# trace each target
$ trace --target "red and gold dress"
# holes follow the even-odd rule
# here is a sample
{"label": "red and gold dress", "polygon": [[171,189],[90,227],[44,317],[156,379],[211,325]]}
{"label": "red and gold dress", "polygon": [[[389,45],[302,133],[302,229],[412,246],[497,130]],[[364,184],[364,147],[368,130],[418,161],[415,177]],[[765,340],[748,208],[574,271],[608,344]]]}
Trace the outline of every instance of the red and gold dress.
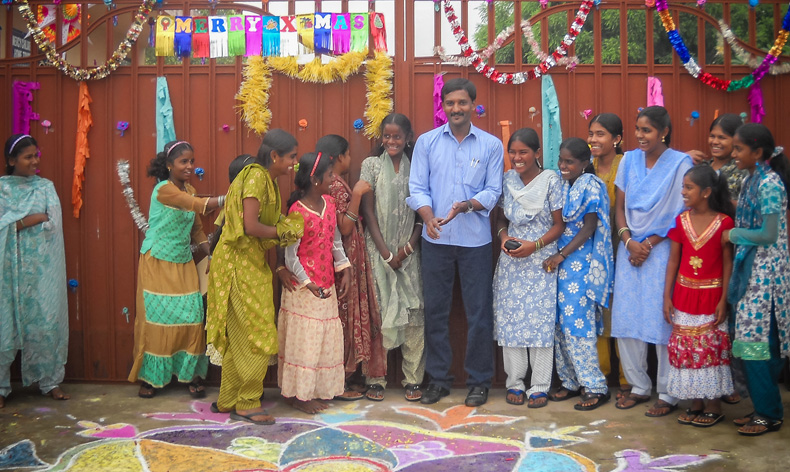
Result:
{"label": "red and gold dress", "polygon": [[734,221],[726,215],[718,214],[703,232],[698,235],[692,226],[690,212],[687,210],[677,217],[675,227],[668,232],[668,237],[681,246],[680,264],[673,290],[672,300],[674,308],[673,327],[668,346],[670,365],[668,394],[681,399],[694,399],[698,398],[715,399],[732,393],[733,388],[729,365],[731,344],[725,323],[715,325],[715,312],[723,292],[723,246],[721,242],[722,231],[734,228]]}
{"label": "red and gold dress", "polygon": [[[362,222],[357,220],[350,234],[342,236],[343,247],[351,266],[351,283],[346,297],[339,301],[338,310],[344,333],[344,360],[346,376],[354,373],[361,363],[361,373],[366,377],[384,377],[386,373],[386,352],[382,346],[381,315],[376,298],[371,266],[365,244]],[[337,218],[346,218],[345,213],[348,211],[352,192],[347,183],[336,175],[330,186],[330,192],[336,203]],[[337,273],[336,283],[342,275]]]}

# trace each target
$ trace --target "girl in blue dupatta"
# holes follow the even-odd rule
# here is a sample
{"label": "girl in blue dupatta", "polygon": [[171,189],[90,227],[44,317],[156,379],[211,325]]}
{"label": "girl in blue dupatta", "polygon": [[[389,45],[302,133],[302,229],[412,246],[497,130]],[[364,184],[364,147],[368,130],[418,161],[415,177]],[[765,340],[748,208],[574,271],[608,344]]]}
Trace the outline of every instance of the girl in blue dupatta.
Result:
{"label": "girl in blue dupatta", "polygon": [[736,244],[736,254],[728,296],[735,309],[735,339],[733,343],[733,355],[742,359],[754,412],[743,418],[734,420],[741,435],[755,436],[778,430],[783,422],[783,405],[777,381],[784,362],[781,358],[790,356],[790,314],[785,301],[790,294],[790,258],[788,251],[787,211],[788,207],[787,187],[790,182],[790,166],[781,148],[775,148],[775,142],[769,130],[761,124],[750,123],[739,127],[733,141],[733,154],[739,168],[747,170],[750,175],[744,182],[737,204],[735,228],[723,234],[722,239]]}
{"label": "girl in blue dupatta", "polygon": [[559,251],[545,260],[543,264],[548,273],[558,269],[558,319],[554,335],[556,368],[563,387],[550,398],[562,401],[584,387],[584,395],[574,407],[578,410],[593,410],[610,399],[605,377],[599,366],[596,344],[598,335],[604,333],[601,307],[609,305],[609,295],[612,285],[614,264],[609,217],[609,200],[604,182],[595,175],[591,161],[591,152],[586,142],[579,138],[569,138],[561,143],[559,157],[560,174],[563,180],[563,219],[566,223],[565,230],[558,240]]}
{"label": "girl in blue dupatta", "polygon": [[626,153],[619,167],[615,183],[617,187],[616,222],[621,240],[617,253],[612,314],[612,336],[617,339],[626,378],[632,386],[631,394],[618,400],[616,408],[627,409],[650,400],[652,382],[647,373],[647,344],[655,344],[658,361],[657,388],[659,399],[645,414],[652,417],[669,415],[676,407],[677,400],[667,393],[669,362],[667,347],[672,328],[663,317],[663,293],[670,246],[666,236],[675,223],[675,218],[684,208],[681,192],[684,173],[693,165],[690,156],[670,148],[671,124],[667,111],[662,107],[654,106],[643,109],[638,115],[635,134],[639,148]]}
{"label": "girl in blue dupatta", "polygon": [[38,177],[39,155],[36,140],[29,135],[17,134],[7,140],[4,148],[7,175],[0,177],[0,270],[0,291],[5,299],[0,304],[0,408],[5,407],[5,400],[11,392],[10,367],[18,350],[22,351],[22,382],[26,386],[37,381],[41,392],[59,401],[70,398],[59,386],[64,378],[68,347],[68,315],[64,243],[63,239],[61,206],[52,181]]}

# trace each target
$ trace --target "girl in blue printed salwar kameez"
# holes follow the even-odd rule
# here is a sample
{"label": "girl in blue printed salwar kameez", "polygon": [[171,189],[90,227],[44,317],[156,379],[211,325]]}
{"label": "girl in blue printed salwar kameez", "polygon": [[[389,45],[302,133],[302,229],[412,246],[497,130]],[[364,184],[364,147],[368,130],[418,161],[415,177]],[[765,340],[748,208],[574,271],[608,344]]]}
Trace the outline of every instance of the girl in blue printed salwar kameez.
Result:
{"label": "girl in blue printed salwar kameez", "polygon": [[761,124],[750,123],[739,127],[733,140],[734,156],[739,169],[747,169],[750,174],[744,182],[736,209],[736,228],[724,233],[723,238],[736,245],[736,255],[727,298],[735,308],[735,337],[732,350],[734,356],[742,359],[754,412],[733,422],[740,426],[738,432],[743,435],[754,436],[778,430],[783,422],[783,405],[777,381],[784,362],[782,358],[790,356],[790,317],[786,302],[790,289],[790,257],[788,253],[787,211],[788,207],[787,187],[790,182],[790,165],[781,148],[777,148],[769,130]]}
{"label": "girl in blue printed salwar kameez", "polygon": [[[528,408],[539,408],[547,405],[552,373],[554,339],[553,334],[556,316],[556,272],[546,272],[542,266],[542,261],[557,250],[556,241],[564,228],[561,212],[561,180],[555,171],[542,170],[539,163],[540,145],[536,131],[523,127],[512,135],[508,144],[508,152],[514,168],[504,175],[502,198],[497,211],[496,224],[501,250],[494,277],[494,337],[502,347],[507,391],[506,402],[520,406],[528,400]],[[529,391],[525,388],[525,377],[530,367],[532,372]]]}
{"label": "girl in blue printed salwar kameez", "polygon": [[613,276],[613,256],[609,215],[609,201],[605,184],[596,176],[590,163],[591,153],[585,141],[578,138],[568,138],[560,145],[559,166],[563,182],[563,219],[567,225],[558,242],[558,252],[543,262],[547,271],[558,270],[558,321],[555,328],[555,364],[563,386],[551,399],[564,400],[585,389],[582,398],[574,407],[578,410],[593,410],[610,399],[605,377],[599,366],[597,350],[597,336],[603,334],[602,307],[608,305]]}
{"label": "girl in blue printed salwar kameez", "polygon": [[52,181],[36,176],[39,165],[39,153],[35,139],[29,135],[17,134],[8,139],[4,148],[7,175],[0,177],[0,289],[4,299],[0,306],[0,408],[5,407],[5,400],[11,392],[10,367],[19,349],[22,354],[22,381],[25,386],[38,381],[40,392],[60,401],[70,398],[58,387],[64,377],[68,346],[68,313],[66,285],[65,255],[63,238],[61,206]]}

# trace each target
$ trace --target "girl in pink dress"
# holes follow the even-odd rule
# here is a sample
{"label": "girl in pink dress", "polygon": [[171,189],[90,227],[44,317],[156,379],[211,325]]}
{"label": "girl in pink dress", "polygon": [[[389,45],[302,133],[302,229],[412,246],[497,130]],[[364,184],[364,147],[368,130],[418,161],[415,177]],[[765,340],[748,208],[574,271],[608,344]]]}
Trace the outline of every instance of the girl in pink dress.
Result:
{"label": "girl in pink dress", "polygon": [[[298,211],[305,219],[304,235],[298,242],[285,250],[285,265],[297,280],[296,290],[283,290],[278,323],[278,382],[282,394],[291,406],[312,415],[328,406],[322,400],[329,400],[344,393],[343,331],[338,312],[338,300],[345,297],[350,277],[350,264],[344,252],[340,233],[337,228],[335,202],[329,195],[333,175],[330,155],[310,153],[301,157],[295,179],[296,190],[289,201],[289,213]],[[343,273],[336,293],[335,284],[335,271]]]}

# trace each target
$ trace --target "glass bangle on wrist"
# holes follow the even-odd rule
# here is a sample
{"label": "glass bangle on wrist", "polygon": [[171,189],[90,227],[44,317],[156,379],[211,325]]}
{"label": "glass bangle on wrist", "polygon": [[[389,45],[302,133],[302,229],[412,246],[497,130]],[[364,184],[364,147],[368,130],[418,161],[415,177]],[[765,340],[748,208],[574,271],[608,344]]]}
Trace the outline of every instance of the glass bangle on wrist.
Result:
{"label": "glass bangle on wrist", "polygon": [[652,251],[653,248],[653,245],[649,239],[650,238],[646,238],[645,240]]}
{"label": "glass bangle on wrist", "polygon": [[470,213],[474,211],[474,206],[470,199],[466,201],[467,206],[466,213]]}
{"label": "glass bangle on wrist", "polygon": [[631,232],[629,231],[631,230],[627,227],[623,227],[619,229],[618,233],[618,237],[622,237],[622,234],[627,231]]}
{"label": "glass bangle on wrist", "polygon": [[391,250],[388,258],[382,258],[385,263],[388,263],[392,261],[394,257],[393,251],[392,253]]}

